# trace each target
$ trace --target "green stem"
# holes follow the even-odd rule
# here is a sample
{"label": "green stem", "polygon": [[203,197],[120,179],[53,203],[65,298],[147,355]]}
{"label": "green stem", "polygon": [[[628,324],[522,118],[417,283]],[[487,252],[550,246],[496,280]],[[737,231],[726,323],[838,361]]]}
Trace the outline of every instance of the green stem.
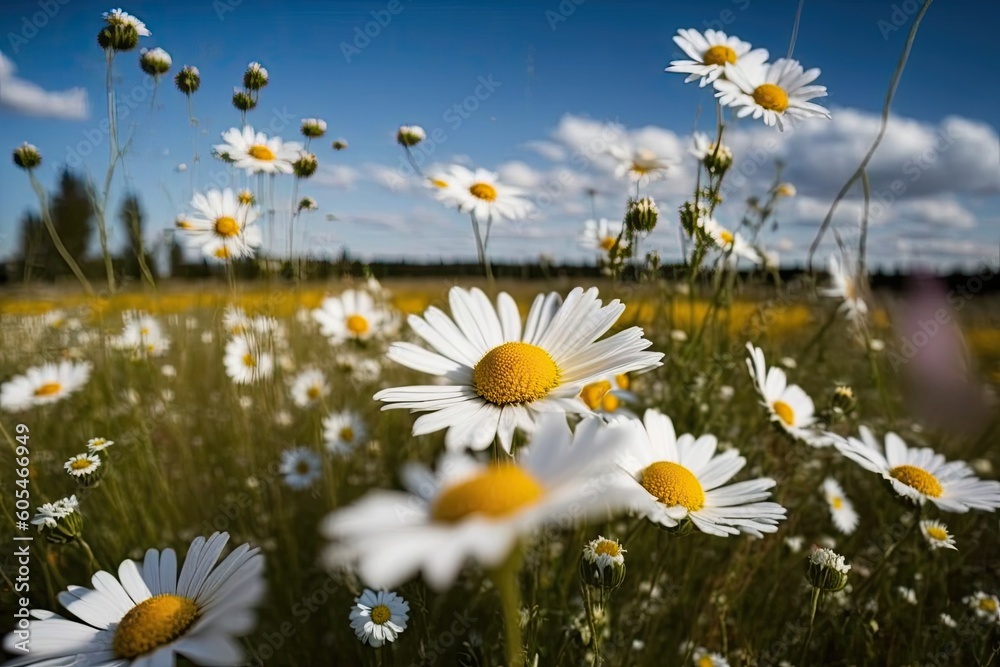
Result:
{"label": "green stem", "polygon": [[803,645],[801,656],[799,662],[800,665],[805,665],[808,650],[814,630],[814,623],[819,601],[822,591],[820,588],[814,588],[812,598],[809,630]]}
{"label": "green stem", "polygon": [[492,580],[497,589],[500,596],[505,628],[506,663],[507,667],[524,667],[524,652],[521,638],[520,617],[520,593],[518,585],[518,574],[522,560],[520,546],[516,546],[514,550],[504,563],[491,573]]}
{"label": "green stem", "polygon": [[65,247],[55,228],[48,205],[46,194],[33,172],[29,170],[29,178],[33,189],[39,200],[43,222],[56,248],[60,255],[80,282],[89,297],[95,296],[94,290],[75,260]]}
{"label": "green stem", "polygon": [[78,537],[77,542],[87,556],[88,558],[88,566],[90,569],[92,574],[98,571],[100,567],[94,554],[90,546],[82,537]]}

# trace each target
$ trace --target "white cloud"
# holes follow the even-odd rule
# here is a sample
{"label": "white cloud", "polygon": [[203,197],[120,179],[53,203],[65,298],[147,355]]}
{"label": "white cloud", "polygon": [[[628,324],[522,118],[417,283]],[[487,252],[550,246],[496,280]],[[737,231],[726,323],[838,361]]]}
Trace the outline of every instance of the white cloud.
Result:
{"label": "white cloud", "polygon": [[362,174],[355,168],[345,165],[327,165],[323,164],[311,178],[310,181],[315,183],[337,189],[353,189]]}
{"label": "white cloud", "polygon": [[6,108],[25,115],[49,117],[74,120],[86,119],[88,115],[87,94],[82,87],[59,92],[49,92],[35,84],[15,76],[16,65],[0,51],[0,108]]}
{"label": "white cloud", "polygon": [[937,198],[922,198],[901,202],[891,209],[891,220],[893,224],[909,225],[919,225],[929,230],[946,229],[970,229],[976,226],[976,216],[970,211],[953,199]]}

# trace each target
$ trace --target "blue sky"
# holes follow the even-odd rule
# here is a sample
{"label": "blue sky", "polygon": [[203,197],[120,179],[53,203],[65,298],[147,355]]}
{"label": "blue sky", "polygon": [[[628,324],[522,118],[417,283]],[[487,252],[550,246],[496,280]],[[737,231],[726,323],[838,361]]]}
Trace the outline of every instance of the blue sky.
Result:
{"label": "blue sky", "polygon": [[[111,212],[128,185],[141,193],[151,241],[183,211],[192,189],[212,187],[210,176],[230,173],[207,153],[222,131],[241,122],[229,101],[248,61],[261,61],[272,78],[247,122],[295,141],[300,117],[321,117],[329,123],[328,135],[313,144],[322,170],[299,191],[317,199],[321,210],[305,216],[299,242],[318,254],[338,254],[344,244],[355,254],[429,261],[475,255],[466,217],[441,207],[415,177],[401,175],[401,153],[393,138],[398,125],[411,122],[446,135],[425,164],[458,162],[499,171],[502,179],[527,189],[532,197],[554,192],[554,202],[532,221],[498,228],[490,249],[496,258],[537,257],[541,252],[576,261],[590,257],[574,240],[591,207],[584,188],[598,189],[598,216],[620,219],[629,184],[614,179],[603,159],[579,170],[568,157],[607,122],[619,122],[632,142],[673,154],[681,163],[668,180],[647,186],[666,215],[650,242],[670,258],[679,254],[674,212],[693,182],[694,163],[685,153],[697,113],[702,131],[715,128],[712,93],[662,69],[682,54],[671,38],[678,28],[721,28],[781,57],[787,50],[798,0],[719,0],[696,2],[529,1],[511,2],[269,2],[254,0],[136,3],[123,8],[143,20],[152,33],[141,45],[164,47],[173,57],[172,75],[184,63],[199,67],[203,86],[194,96],[201,164],[192,168],[192,135],[184,96],[164,79],[152,110],[136,50],[116,57],[116,86],[131,103],[122,131],[137,137],[113,188]],[[872,169],[873,189],[887,193],[872,229],[871,259],[884,266],[973,264],[996,257],[1000,234],[1000,146],[996,137],[1000,90],[984,82],[980,67],[993,56],[1000,6],[975,0],[937,1],[927,13],[893,106],[894,120]],[[778,144],[757,169],[728,191],[728,216],[739,216],[741,199],[766,187],[778,156],[800,195],[781,204],[779,229],[762,240],[789,265],[799,262],[830,202],[874,136],[883,98],[918,3],[806,0],[794,56],[807,67],[819,67],[833,121],[816,120],[786,135],[746,119],[727,129],[739,165],[762,146]],[[93,149],[80,167],[100,182],[108,165],[108,142],[99,125],[106,116],[104,56],[94,40],[108,6],[81,0],[7,1],[0,10],[0,147],[34,142],[46,157],[38,175],[47,185],[80,147]],[[0,257],[15,251],[17,219],[35,204],[24,176],[7,159],[0,166]],[[852,196],[836,220],[846,238],[856,226],[860,202]],[[354,40],[374,16],[391,17],[368,43]],[[453,111],[478,91],[483,99],[461,118]],[[330,140],[346,138],[350,149],[334,153]],[[290,179],[278,183],[279,198],[290,198]],[[889,193],[894,180],[906,182],[902,195]]]}

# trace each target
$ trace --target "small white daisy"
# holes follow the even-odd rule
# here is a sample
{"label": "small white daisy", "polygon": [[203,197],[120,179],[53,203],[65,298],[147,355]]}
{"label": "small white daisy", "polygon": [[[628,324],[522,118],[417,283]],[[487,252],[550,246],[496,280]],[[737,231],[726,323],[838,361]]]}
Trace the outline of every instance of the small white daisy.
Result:
{"label": "small white daisy", "polygon": [[400,126],[397,131],[396,139],[399,144],[406,147],[411,147],[416,145],[426,139],[426,132],[422,127],[415,125]]}
{"label": "small white daisy", "polygon": [[805,70],[796,60],[781,58],[770,64],[766,64],[767,54],[754,52],[741,59],[738,64],[725,64],[725,77],[715,80],[716,96],[722,105],[735,108],[737,117],[741,118],[750,115],[755,119],[763,119],[767,126],[777,125],[780,130],[784,130],[784,119],[792,121],[815,117],[830,118],[830,110],[808,101],[813,98],[827,96],[825,86],[808,85],[820,75],[820,69]]}
{"label": "small white daisy", "polygon": [[922,534],[929,547],[932,551],[942,548],[957,550],[954,537],[948,532],[947,527],[943,522],[932,520],[922,520],[919,525]]}
{"label": "small white daisy", "polygon": [[31,523],[38,526],[40,531],[44,528],[55,528],[58,524],[58,520],[69,516],[79,510],[79,503],[75,495],[59,500],[54,503],[46,503],[37,509]]}
{"label": "small white daisy", "polygon": [[580,247],[591,250],[595,250],[605,255],[611,251],[616,245],[621,249],[627,246],[627,241],[622,233],[623,224],[603,218],[598,220],[586,220],[579,241]]}
{"label": "small white daisy", "polygon": [[917,605],[918,602],[915,589],[903,586],[898,586],[896,589],[897,594],[907,603],[913,605]]}
{"label": "small white daisy", "polygon": [[692,653],[692,662],[695,667],[729,667],[728,661],[720,654],[715,652],[711,652],[707,649],[703,647],[696,647]]}
{"label": "small white daisy", "polygon": [[91,453],[97,453],[115,444],[114,442],[102,437],[96,437],[88,440],[87,445],[88,451]]}
{"label": "small white daisy", "polygon": [[263,241],[259,228],[253,224],[257,217],[257,211],[253,207],[239,202],[233,190],[226,187],[225,191],[211,190],[204,194],[198,192],[190,203],[196,213],[179,221],[176,225],[188,239],[189,245],[199,248],[205,256],[222,262],[245,257],[251,257]]}
{"label": "small white daisy", "polygon": [[726,485],[747,463],[735,448],[717,454],[717,439],[712,435],[704,435],[697,438],[689,434],[676,437],[671,419],[653,408],[645,412],[642,422],[634,419],[622,419],[618,421],[637,431],[640,436],[629,440],[631,447],[617,446],[617,461],[625,474],[626,486],[643,490],[642,501],[632,507],[654,523],[673,528],[685,519],[690,519],[696,528],[708,534],[720,536],[736,535],[741,532],[760,537],[765,533],[777,532],[777,523],[786,517],[786,509],[774,502],[765,502],[776,482],[772,479],[763,478]]}
{"label": "small white daisy", "polygon": [[16,376],[0,386],[0,408],[9,412],[18,412],[34,407],[58,402],[83,387],[88,381],[91,375],[92,367],[89,362],[73,362],[64,360],[58,363],[48,363],[41,366],[29,368],[24,375]]}
{"label": "small white daisy", "polygon": [[762,349],[746,343],[750,356],[746,361],[749,373],[762,400],[761,404],[767,408],[771,421],[776,423],[793,437],[815,447],[823,447],[832,444],[832,439],[816,431],[815,407],[812,400],[799,385],[789,385],[784,370],[775,367],[767,368]]}
{"label": "small white daisy", "polygon": [[866,469],[880,475],[890,482],[896,493],[922,505],[929,500],[943,511],[961,513],[974,509],[993,511],[1000,507],[1000,482],[993,480],[981,480],[975,477],[970,467],[963,461],[946,462],[945,457],[929,448],[910,448],[896,433],[886,433],[884,451],[872,432],[863,425],[860,429],[861,440],[853,438],[845,439],[838,438],[834,442],[840,452]]}
{"label": "small white daisy", "polygon": [[122,314],[123,324],[123,329],[120,335],[111,340],[112,347],[122,350],[128,350],[141,357],[150,357],[161,356],[170,348],[170,339],[164,334],[162,326],[153,316],[141,311],[127,311]]}
{"label": "small white daisy", "polygon": [[[684,83],[700,80],[699,86],[703,87],[725,75],[725,65],[738,63],[740,59],[751,53],[751,44],[734,37],[727,36],[724,32],[709,29],[703,33],[693,29],[680,29],[673,40],[691,60],[674,60],[665,71],[689,74]],[[767,59],[769,53],[763,49],[753,50],[754,57],[758,57],[763,61]]]}
{"label": "small white daisy", "polygon": [[761,254],[738,233],[731,231],[724,227],[713,218],[705,216],[699,221],[705,231],[712,239],[716,245],[727,257],[729,262],[735,264],[741,257],[755,263],[761,263]]}
{"label": "small white daisy", "polygon": [[235,337],[227,342],[223,361],[227,376],[231,378],[235,384],[251,384],[259,380],[269,378],[273,371],[273,355],[264,348],[256,337],[252,335]]}
{"label": "small white daisy", "polygon": [[332,344],[339,344],[349,340],[366,340],[378,335],[384,334],[393,323],[393,316],[388,310],[380,305],[367,291],[348,289],[339,295],[325,298],[319,307],[313,311],[313,319],[321,325],[320,333],[328,338]]}
{"label": "small white daisy", "polygon": [[223,143],[213,147],[220,155],[224,155],[234,162],[236,167],[244,169],[250,173],[279,173],[290,174],[294,171],[292,164],[296,161],[303,149],[302,143],[294,142],[284,142],[278,137],[269,138],[263,132],[255,132],[251,125],[243,128],[231,128],[222,134]]}
{"label": "small white daisy", "polygon": [[357,597],[349,615],[351,626],[360,640],[376,648],[388,642],[393,642],[407,627],[409,604],[400,596],[393,592],[365,589],[361,596]]}
{"label": "small white daisy", "polygon": [[151,36],[151,32],[147,28],[145,24],[140,20],[119,8],[102,13],[102,17],[108,25],[127,25],[134,28],[139,36]]}
{"label": "small white daisy", "polygon": [[614,173],[616,178],[628,178],[634,181],[638,181],[644,178],[651,179],[670,168],[674,162],[672,158],[661,155],[649,148],[636,146],[629,140],[623,140],[622,142],[609,147],[608,154],[617,161]]}
{"label": "small white daisy", "polygon": [[293,489],[300,490],[312,486],[320,477],[322,473],[322,462],[319,456],[308,447],[297,447],[283,452],[278,472],[283,475],[285,484]]}
{"label": "small white daisy", "polygon": [[707,167],[713,173],[719,168],[727,168],[733,162],[733,154],[730,148],[724,144],[717,146],[715,142],[709,139],[707,133],[695,132],[692,136],[693,147],[689,151],[696,159]]}
{"label": "small white daisy", "polygon": [[523,197],[523,190],[501,183],[497,174],[483,169],[477,169],[473,172],[461,165],[453,165],[439,178],[435,179],[445,184],[445,188],[436,185],[435,197],[447,206],[452,206],[463,212],[471,212],[480,223],[491,219],[495,222],[502,219],[515,220],[523,218],[527,215],[531,207],[530,202]]}
{"label": "small white daisy", "polygon": [[613,565],[623,566],[625,562],[624,554],[628,552],[616,539],[608,538],[599,535],[597,539],[589,541],[584,547],[582,556],[585,562],[595,566],[600,570],[605,570]]}
{"label": "small white daisy", "polygon": [[290,395],[296,406],[304,408],[317,404],[329,395],[330,387],[323,372],[313,367],[302,371],[293,380],[290,387]]}
{"label": "small white daisy", "polygon": [[615,449],[635,437],[635,429],[607,424],[597,417],[584,418],[572,433],[562,415],[550,414],[544,416],[528,444],[516,459],[486,465],[464,454],[450,453],[441,458],[436,474],[415,463],[403,469],[402,484],[411,492],[375,491],[348,507],[336,511],[327,518],[322,531],[335,542],[325,551],[325,562],[331,569],[353,564],[363,581],[371,586],[394,587],[421,571],[430,587],[440,590],[449,587],[470,559],[487,568],[495,568],[507,559],[521,539],[535,535],[545,525],[568,525],[623,509],[638,496],[615,481],[620,477],[609,460]]}
{"label": "small white daisy", "polygon": [[854,321],[863,318],[868,312],[868,306],[863,298],[859,287],[862,283],[857,276],[849,272],[846,263],[842,263],[836,255],[831,255],[829,262],[829,271],[832,284],[830,287],[821,289],[819,293],[824,296],[842,299],[842,303],[839,310],[844,313],[848,320]]}
{"label": "small white daisy", "polygon": [[356,412],[346,410],[333,413],[323,420],[324,440],[327,448],[331,453],[344,454],[350,453],[358,446],[368,440],[368,428],[364,421]]}
{"label": "small white daisy", "polygon": [[995,595],[988,594],[983,591],[978,591],[972,595],[963,598],[963,602],[968,605],[971,611],[975,614],[977,618],[985,622],[1000,624],[1000,599]]}
{"label": "small white daisy", "polygon": [[840,484],[833,477],[827,477],[822,484],[822,492],[829,507],[833,523],[842,534],[849,535],[853,533],[858,525],[859,517],[850,500],[846,497]]}
{"label": "small white daisy", "polygon": [[[33,609],[29,629],[31,640],[31,654],[5,663],[5,667],[68,665],[93,665],[97,667],[172,667],[179,655],[198,665],[244,665],[245,655],[235,638],[249,633],[256,623],[253,608],[264,594],[263,557],[246,543],[230,553],[221,563],[217,562],[229,538],[228,533],[214,533],[210,538],[198,537],[192,542],[178,577],[175,550],[148,549],[142,564],[126,559],[118,569],[118,577],[101,570],[92,577],[93,589],[73,585],[58,595],[59,602],[84,623],[69,620],[49,611]],[[19,639],[13,631],[4,638],[3,647],[12,653]]]}
{"label": "small white daisy", "polygon": [[449,291],[452,319],[434,306],[427,309],[423,317],[411,315],[408,320],[414,331],[437,351],[432,352],[411,343],[399,342],[391,344],[387,357],[408,367],[442,378],[443,384],[391,388],[378,392],[374,398],[388,403],[383,409],[403,408],[429,413],[418,418],[413,427],[414,436],[448,429],[444,442],[449,449],[486,449],[496,437],[509,453],[515,429],[530,431],[541,412],[591,413],[578,396],[583,387],[608,376],[648,370],[661,365],[662,353],[643,351],[651,345],[639,327],[632,327],[603,340],[597,340],[614,325],[626,307],[616,299],[605,306],[598,298],[597,288],[571,290],[564,303],[558,292],[537,296],[523,325],[516,303],[506,292],[499,293],[495,307],[481,290],[454,287]]}
{"label": "small white daisy", "polygon": [[99,456],[95,454],[79,454],[69,459],[64,465],[64,469],[71,475],[75,477],[85,477],[95,472],[101,465],[101,460]]}
{"label": "small white daisy", "polygon": [[944,625],[950,628],[954,628],[957,627],[957,623],[952,616],[946,613],[941,613],[939,617],[940,622]]}

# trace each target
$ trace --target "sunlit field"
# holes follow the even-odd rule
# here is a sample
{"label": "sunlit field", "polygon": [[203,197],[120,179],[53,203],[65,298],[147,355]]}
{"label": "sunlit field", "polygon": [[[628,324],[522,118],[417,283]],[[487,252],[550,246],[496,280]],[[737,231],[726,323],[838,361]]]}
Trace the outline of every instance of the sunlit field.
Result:
{"label": "sunlit field", "polygon": [[[271,71],[254,61],[241,73],[225,126],[205,129],[195,109],[212,90],[196,67],[175,62],[140,19],[119,9],[92,18],[106,73],[108,165],[103,179],[45,170],[62,156],[39,135],[11,148],[12,170],[33,198],[20,230],[18,251],[0,273],[0,445],[7,450],[0,487],[0,622],[7,665],[137,667],[192,665],[550,666],[991,665],[1000,657],[1000,456],[1000,304],[995,253],[956,275],[884,275],[871,260],[880,238],[867,165],[879,148],[896,88],[930,1],[904,14],[906,34],[877,135],[865,139],[858,168],[818,215],[795,214],[815,237],[795,271],[781,262],[774,236],[801,194],[778,158],[753,161],[767,176],[747,181],[744,167],[758,146],[734,132],[753,123],[759,145],[833,121],[820,69],[792,60],[802,4],[790,37],[762,47],[716,30],[680,29],[672,37],[681,55],[657,75],[680,77],[694,118],[708,109],[710,133],[695,132],[673,153],[616,123],[599,124],[579,159],[601,183],[566,186],[593,215],[558,243],[586,249],[584,264],[536,251],[529,229],[547,214],[536,191],[463,158],[446,165],[422,151],[440,139],[419,124],[390,127],[410,190],[463,224],[448,243],[477,253],[472,264],[452,255],[438,265],[321,254],[307,232],[318,209],[311,178],[349,146],[318,117],[272,132],[257,104],[270,104]],[[161,112],[156,95],[183,99],[191,142],[180,147],[186,191],[170,193],[172,228],[153,241],[130,176],[134,126],[119,117],[125,66],[152,86],[151,117]],[[694,176],[677,206],[659,195],[684,168]],[[492,251],[524,233],[520,263],[499,260]],[[553,31],[572,14],[567,1],[548,19]],[[109,209],[119,180],[130,186],[118,212]],[[109,242],[109,227],[121,221],[125,249]],[[735,177],[759,191],[732,190]],[[676,258],[661,249],[667,229]]]}

